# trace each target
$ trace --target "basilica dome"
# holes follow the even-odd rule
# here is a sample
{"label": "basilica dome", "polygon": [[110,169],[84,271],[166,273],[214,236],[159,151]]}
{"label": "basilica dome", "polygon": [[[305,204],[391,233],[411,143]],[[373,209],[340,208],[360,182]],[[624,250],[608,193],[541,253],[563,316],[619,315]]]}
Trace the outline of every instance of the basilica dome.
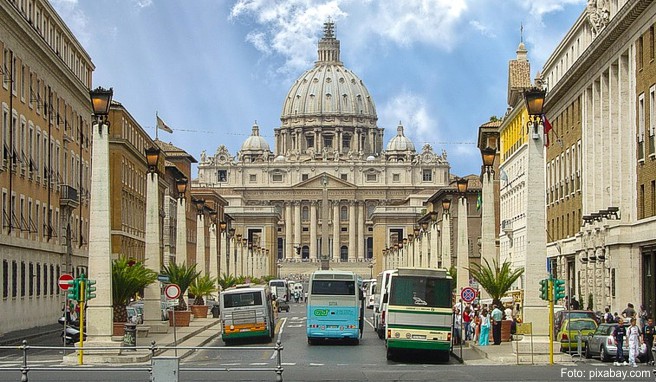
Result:
{"label": "basilica dome", "polygon": [[400,121],[397,130],[397,135],[388,142],[387,149],[388,152],[395,152],[416,151],[413,143],[409,138],[404,135],[404,128]]}
{"label": "basilica dome", "polygon": [[363,118],[367,120],[377,120],[376,110],[372,97],[361,79],[340,61],[340,42],[335,38],[332,23],[327,23],[324,28],[324,35],[318,45],[318,58],[314,67],[302,74],[291,87],[284,102],[281,118],[283,123],[290,118],[328,116],[338,116],[342,118]]}
{"label": "basilica dome", "polygon": [[260,152],[264,151],[266,152],[270,151],[269,145],[263,137],[259,135],[259,127],[256,121],[252,127],[252,134],[244,142],[241,147],[241,151],[245,153],[250,152]]}

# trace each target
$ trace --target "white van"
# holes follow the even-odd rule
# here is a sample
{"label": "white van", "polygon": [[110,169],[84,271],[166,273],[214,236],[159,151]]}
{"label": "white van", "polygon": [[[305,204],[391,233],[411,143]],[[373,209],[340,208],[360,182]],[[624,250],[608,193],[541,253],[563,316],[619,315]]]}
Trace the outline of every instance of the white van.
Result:
{"label": "white van", "polygon": [[376,280],[376,287],[373,304],[373,321],[374,331],[376,331],[380,339],[384,339],[385,329],[385,317],[387,305],[387,294],[389,290],[389,282],[392,274],[396,274],[398,270],[392,269],[394,270],[386,270],[380,273],[379,274]]}
{"label": "white van", "polygon": [[366,292],[366,307],[369,309],[373,309],[374,305],[374,299],[376,291],[377,283],[376,279],[372,279],[369,283]]}

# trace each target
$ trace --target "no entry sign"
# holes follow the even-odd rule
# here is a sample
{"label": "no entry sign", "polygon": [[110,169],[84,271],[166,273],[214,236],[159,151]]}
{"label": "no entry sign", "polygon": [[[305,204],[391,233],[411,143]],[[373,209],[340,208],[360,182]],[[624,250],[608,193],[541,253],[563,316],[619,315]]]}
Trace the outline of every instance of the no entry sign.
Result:
{"label": "no entry sign", "polygon": [[168,284],[164,289],[164,293],[167,299],[171,300],[179,297],[181,291],[179,286],[176,284]]}
{"label": "no entry sign", "polygon": [[73,276],[72,276],[69,274],[63,274],[59,276],[58,283],[59,287],[61,290],[65,290],[69,289],[69,286],[68,281],[70,281],[74,280]]}

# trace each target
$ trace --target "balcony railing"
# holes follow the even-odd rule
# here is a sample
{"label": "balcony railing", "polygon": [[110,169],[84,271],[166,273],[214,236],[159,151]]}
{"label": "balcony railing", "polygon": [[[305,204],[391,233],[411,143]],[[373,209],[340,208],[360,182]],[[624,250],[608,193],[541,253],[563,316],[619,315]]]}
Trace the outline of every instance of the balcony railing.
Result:
{"label": "balcony railing", "polygon": [[72,208],[75,208],[79,206],[79,198],[77,189],[73,188],[72,186],[66,185],[60,185],[60,206],[65,207],[63,206],[68,206]]}

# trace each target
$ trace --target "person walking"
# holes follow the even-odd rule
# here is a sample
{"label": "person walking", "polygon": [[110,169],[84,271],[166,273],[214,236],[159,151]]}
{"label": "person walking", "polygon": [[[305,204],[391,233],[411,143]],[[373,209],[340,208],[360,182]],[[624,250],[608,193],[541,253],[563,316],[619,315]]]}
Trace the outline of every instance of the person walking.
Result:
{"label": "person walking", "polygon": [[471,309],[468,305],[465,309],[463,317],[464,331],[464,340],[466,341],[471,340],[471,322],[472,320]]}
{"label": "person walking", "polygon": [[481,314],[479,314],[478,310],[475,310],[473,315],[474,329],[474,336],[473,340],[475,344],[476,343],[478,342],[480,338],[481,328]]}
{"label": "person walking", "polygon": [[483,308],[480,318],[481,323],[480,327],[480,331],[479,346],[485,346],[489,345],[489,338],[490,320],[487,309]]}
{"label": "person walking", "polygon": [[647,310],[646,310],[644,305],[640,305],[639,312],[638,310],[639,326],[640,331],[644,331],[644,328],[646,324],[648,316]]}
{"label": "person walking", "polygon": [[613,334],[617,351],[616,352],[616,360],[613,365],[617,366],[628,365],[624,358],[623,346],[625,341],[626,331],[623,324],[623,319],[620,317],[618,321],[618,325],[615,329]]}
{"label": "person walking", "polygon": [[503,316],[503,313],[495,303],[493,310],[491,314],[493,333],[493,337],[494,345],[501,345],[501,328]]}
{"label": "person walking", "polygon": [[652,350],[654,342],[654,331],[655,329],[653,320],[651,317],[647,319],[647,322],[643,330],[643,341],[646,345],[648,356],[648,360],[647,365],[654,365],[654,355]]}
{"label": "person walking", "polygon": [[631,367],[637,367],[636,359],[639,353],[640,346],[642,342],[642,338],[640,332],[640,330],[636,323],[636,319],[635,317],[630,320],[631,325],[628,330],[629,358],[629,363]]}
{"label": "person walking", "polygon": [[628,319],[632,318],[636,316],[636,312],[632,303],[628,303],[627,306],[628,307],[624,309],[621,314],[623,318],[627,318]]}

